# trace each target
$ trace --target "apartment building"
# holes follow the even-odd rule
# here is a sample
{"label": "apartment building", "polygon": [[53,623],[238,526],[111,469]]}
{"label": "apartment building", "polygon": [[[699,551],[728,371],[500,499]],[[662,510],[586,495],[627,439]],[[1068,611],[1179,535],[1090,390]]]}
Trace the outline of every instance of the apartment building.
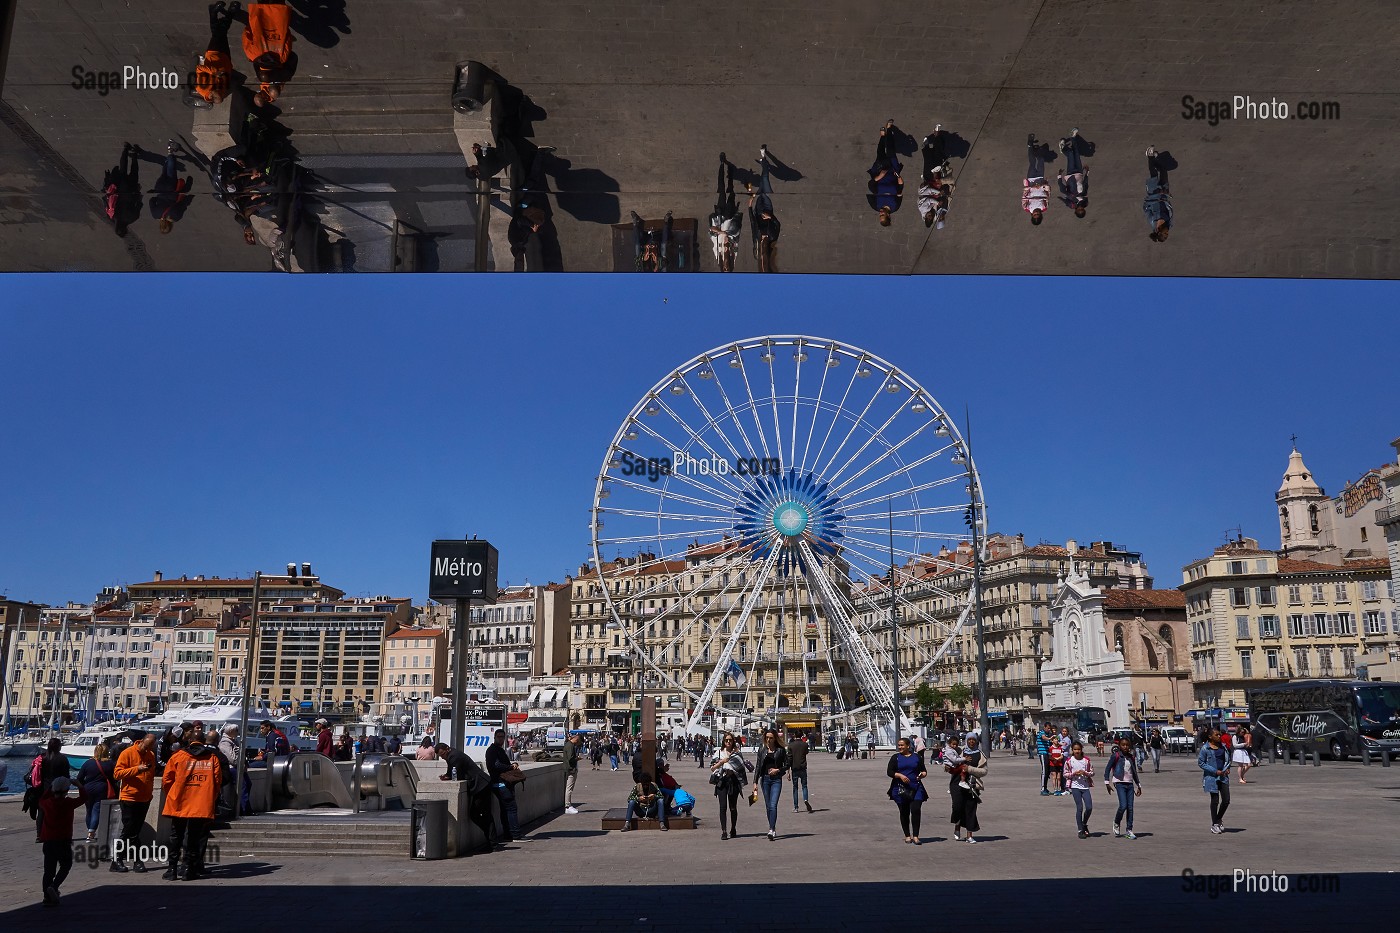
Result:
{"label": "apartment building", "polygon": [[568,665],[570,608],[573,581],[561,584],[507,586],[499,593],[495,605],[471,608],[466,639],[470,652],[468,668],[484,685],[493,689],[510,712],[519,714],[529,711],[531,678],[555,672]]}

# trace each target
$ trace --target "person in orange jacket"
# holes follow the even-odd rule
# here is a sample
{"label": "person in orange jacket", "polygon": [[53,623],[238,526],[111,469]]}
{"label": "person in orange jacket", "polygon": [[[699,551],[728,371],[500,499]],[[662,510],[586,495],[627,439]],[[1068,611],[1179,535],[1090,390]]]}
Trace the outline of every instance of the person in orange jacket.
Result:
{"label": "person in orange jacket", "polygon": [[[114,853],[109,870],[113,872],[126,872],[125,856],[127,852],[136,853],[139,849],[141,832],[151,803],[156,772],[156,735],[132,732],[133,744],[124,749],[118,757],[114,770],[114,776],[121,784],[119,803],[122,815],[121,850]],[[133,856],[133,870],[140,873],[146,870],[142,860]]]}
{"label": "person in orange jacket", "polygon": [[224,0],[219,0],[209,6],[210,37],[206,51],[200,56],[196,67],[193,93],[205,103],[199,106],[212,106],[224,100],[230,92],[233,70],[228,34],[235,16],[242,8],[239,0],[226,4]]}
{"label": "person in orange jacket", "polygon": [[275,101],[280,97],[285,79],[285,70],[292,53],[294,38],[290,31],[291,8],[284,2],[253,3],[247,6],[248,24],[243,33],[243,46],[246,56],[253,65],[261,88],[254,96],[253,102],[259,106]]}
{"label": "person in orange jacket", "polygon": [[162,814],[171,819],[167,870],[161,876],[166,880],[193,880],[201,874],[204,847],[207,841],[223,779],[221,763],[211,747],[204,744],[203,728],[192,727],[187,744],[174,754],[167,763],[162,778],[163,803]]}

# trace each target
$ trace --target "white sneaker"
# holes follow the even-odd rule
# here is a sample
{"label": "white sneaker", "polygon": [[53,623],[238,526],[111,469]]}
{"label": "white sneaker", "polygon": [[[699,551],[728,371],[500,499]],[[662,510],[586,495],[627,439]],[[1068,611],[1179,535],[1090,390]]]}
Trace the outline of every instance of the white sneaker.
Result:
{"label": "white sneaker", "polygon": [[1211,832],[1214,834],[1220,834],[1223,828],[1218,824],[1211,824]]}
{"label": "white sneaker", "polygon": [[568,806],[570,807],[566,807],[564,812],[567,814],[574,815],[578,814],[578,809],[572,806]]}
{"label": "white sneaker", "polygon": [[1120,837],[1121,835],[1119,827],[1117,824],[1114,824],[1112,828],[1112,835],[1115,837]]}

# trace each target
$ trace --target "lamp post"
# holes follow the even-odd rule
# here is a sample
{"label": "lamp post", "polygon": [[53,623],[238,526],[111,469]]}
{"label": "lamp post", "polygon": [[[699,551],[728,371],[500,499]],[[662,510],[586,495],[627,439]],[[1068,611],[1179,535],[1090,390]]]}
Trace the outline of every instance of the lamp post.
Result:
{"label": "lamp post", "polygon": [[967,490],[971,498],[965,518],[972,534],[974,606],[975,627],[978,646],[978,661],[981,748],[985,756],[990,754],[990,723],[988,701],[988,692],[981,581],[982,571],[982,526],[984,519],[984,504],[979,480],[974,468],[970,447],[970,418],[965,430],[966,458],[968,462],[968,479]]}

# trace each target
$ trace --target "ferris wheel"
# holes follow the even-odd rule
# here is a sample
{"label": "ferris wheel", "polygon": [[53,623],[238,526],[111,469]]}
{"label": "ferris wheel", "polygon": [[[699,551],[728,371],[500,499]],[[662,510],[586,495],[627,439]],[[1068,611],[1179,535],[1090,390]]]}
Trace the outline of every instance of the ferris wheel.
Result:
{"label": "ferris wheel", "polygon": [[971,493],[981,494],[980,478],[958,427],[931,394],[906,372],[858,347],[829,339],[793,335],[757,337],[717,347],[673,369],[640,398],[609,443],[595,486],[591,523],[593,561],[610,618],[648,681],[684,701],[692,728],[712,712],[745,720],[770,720],[784,692],[845,721],[893,719],[895,680],[905,698],[950,647],[971,612],[971,587],[946,587],[939,579],[968,569],[957,555],[969,553],[973,516],[985,541],[985,506],[969,511]]}

